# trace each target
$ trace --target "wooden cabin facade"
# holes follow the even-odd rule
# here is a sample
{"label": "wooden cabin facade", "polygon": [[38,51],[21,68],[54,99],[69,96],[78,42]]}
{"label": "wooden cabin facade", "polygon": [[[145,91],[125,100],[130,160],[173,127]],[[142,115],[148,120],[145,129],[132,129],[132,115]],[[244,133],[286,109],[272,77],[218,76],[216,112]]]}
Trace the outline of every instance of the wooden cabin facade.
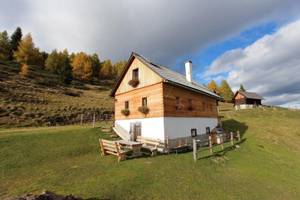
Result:
{"label": "wooden cabin facade", "polygon": [[[116,85],[111,94],[115,99],[115,122],[114,131],[121,137],[126,140],[135,140],[137,136],[153,139],[157,139],[166,143],[170,148],[178,146],[184,140],[190,139],[192,134],[205,134],[207,126],[212,130],[218,123],[217,101],[221,98],[203,86],[188,80],[191,80],[182,75],[162,66],[154,64],[144,58],[136,53],[132,53],[119,80]],[[191,61],[185,65],[191,70]]]}
{"label": "wooden cabin facade", "polygon": [[235,109],[237,110],[242,109],[249,109],[258,107],[262,105],[261,102],[263,99],[261,96],[253,92],[249,92],[241,91],[240,90],[235,93],[234,98]]}

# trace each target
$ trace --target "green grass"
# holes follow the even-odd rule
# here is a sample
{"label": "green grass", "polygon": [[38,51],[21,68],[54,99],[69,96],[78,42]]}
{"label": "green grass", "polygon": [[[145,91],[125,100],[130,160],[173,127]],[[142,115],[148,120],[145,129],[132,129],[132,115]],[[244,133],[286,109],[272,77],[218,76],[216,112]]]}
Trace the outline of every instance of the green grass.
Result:
{"label": "green grass", "polygon": [[[36,128],[0,131],[0,199],[30,193],[39,193],[46,189],[61,194],[72,194],[86,198],[137,199],[262,199],[300,199],[300,113],[281,109],[260,109],[251,111],[223,112],[223,125],[228,129],[242,131],[244,141],[238,148],[211,158],[200,159],[194,164],[191,153],[174,154],[128,160],[118,164],[116,158],[112,156],[99,157],[98,137],[108,137],[98,128],[93,129],[89,127],[70,126],[53,128]],[[202,152],[201,157],[205,156],[208,152]]]}

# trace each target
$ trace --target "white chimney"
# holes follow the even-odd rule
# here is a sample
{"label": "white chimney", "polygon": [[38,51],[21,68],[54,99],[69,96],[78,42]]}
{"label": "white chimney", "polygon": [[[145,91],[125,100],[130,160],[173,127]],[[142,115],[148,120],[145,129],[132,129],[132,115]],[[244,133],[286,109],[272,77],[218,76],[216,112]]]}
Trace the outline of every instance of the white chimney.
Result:
{"label": "white chimney", "polygon": [[192,61],[188,61],[186,62],[185,63],[185,67],[186,77],[187,81],[192,82]]}

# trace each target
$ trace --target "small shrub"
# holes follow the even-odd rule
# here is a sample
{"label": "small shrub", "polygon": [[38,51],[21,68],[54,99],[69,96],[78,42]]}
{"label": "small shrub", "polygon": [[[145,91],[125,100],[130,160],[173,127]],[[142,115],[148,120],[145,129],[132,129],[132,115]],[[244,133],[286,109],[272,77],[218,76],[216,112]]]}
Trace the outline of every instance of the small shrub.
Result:
{"label": "small shrub", "polygon": [[133,79],[131,80],[127,83],[133,87],[137,87],[139,83],[139,80],[137,79]]}
{"label": "small shrub", "polygon": [[130,113],[129,109],[124,109],[120,111],[122,112],[121,113],[126,116],[128,116]]}
{"label": "small shrub", "polygon": [[138,108],[138,111],[144,114],[148,114],[149,112],[149,108],[146,106],[142,106]]}

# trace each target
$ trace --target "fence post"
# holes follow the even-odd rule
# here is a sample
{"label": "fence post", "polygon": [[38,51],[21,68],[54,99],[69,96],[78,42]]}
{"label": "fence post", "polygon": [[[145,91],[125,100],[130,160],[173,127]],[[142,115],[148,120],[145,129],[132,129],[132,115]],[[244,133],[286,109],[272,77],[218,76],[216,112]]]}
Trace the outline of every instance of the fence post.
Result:
{"label": "fence post", "polygon": [[93,128],[95,128],[95,112],[93,115]]}
{"label": "fence post", "polygon": [[221,141],[221,146],[222,150],[224,150],[224,146],[223,141],[224,143],[223,134],[220,134],[220,139],[221,139],[220,143]]}
{"label": "fence post", "polygon": [[237,131],[238,142],[242,141],[241,140],[240,131]]}
{"label": "fence post", "polygon": [[233,146],[234,145],[233,136],[233,132],[230,132],[230,137],[231,145]]}
{"label": "fence post", "polygon": [[209,144],[210,154],[213,155],[212,142],[212,138],[210,134],[209,137]]}
{"label": "fence post", "polygon": [[83,123],[83,114],[81,114],[80,125],[84,124]]}
{"label": "fence post", "polygon": [[193,158],[196,163],[197,160],[197,143],[195,138],[193,138]]}

